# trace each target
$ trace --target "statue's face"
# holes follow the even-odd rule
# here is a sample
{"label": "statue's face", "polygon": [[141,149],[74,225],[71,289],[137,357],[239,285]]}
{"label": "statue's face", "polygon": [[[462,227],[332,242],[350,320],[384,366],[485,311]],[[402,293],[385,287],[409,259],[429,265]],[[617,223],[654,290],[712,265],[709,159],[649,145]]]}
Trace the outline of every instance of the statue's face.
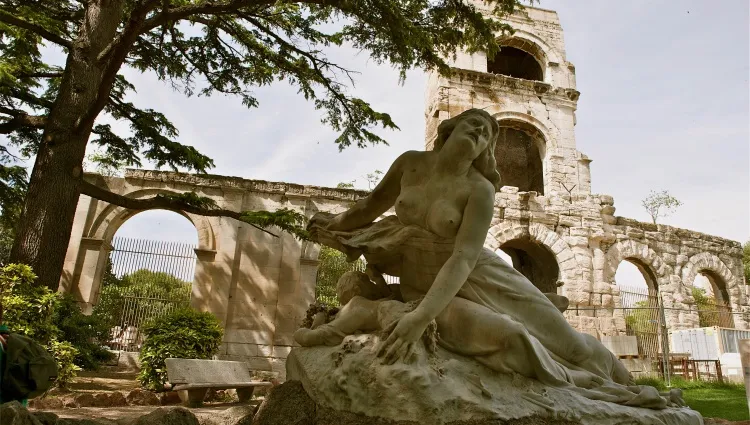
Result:
{"label": "statue's face", "polygon": [[452,153],[464,158],[476,159],[487,148],[490,142],[493,130],[490,122],[484,117],[477,115],[468,115],[459,120],[450,135],[446,141],[445,147],[450,146]]}

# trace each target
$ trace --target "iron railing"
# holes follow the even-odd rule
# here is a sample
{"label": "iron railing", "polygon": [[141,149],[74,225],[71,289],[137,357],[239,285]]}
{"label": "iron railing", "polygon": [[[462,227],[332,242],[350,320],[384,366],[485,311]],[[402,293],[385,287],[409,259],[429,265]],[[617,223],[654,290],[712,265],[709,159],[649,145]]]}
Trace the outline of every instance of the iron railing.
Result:
{"label": "iron railing", "polygon": [[112,338],[109,345],[114,350],[138,352],[143,342],[141,327],[149,321],[167,314],[176,309],[189,306],[196,260],[195,247],[186,243],[155,241],[126,238],[115,238],[112,242],[112,248],[103,281],[100,303],[112,317],[115,324],[112,329]]}

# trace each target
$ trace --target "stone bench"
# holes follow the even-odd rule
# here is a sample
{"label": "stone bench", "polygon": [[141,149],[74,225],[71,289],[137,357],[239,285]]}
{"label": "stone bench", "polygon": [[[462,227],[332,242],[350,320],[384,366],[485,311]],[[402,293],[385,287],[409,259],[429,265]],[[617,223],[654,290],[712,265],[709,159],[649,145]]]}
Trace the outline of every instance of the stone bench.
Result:
{"label": "stone bench", "polygon": [[243,362],[211,360],[187,359],[167,358],[166,362],[168,378],[173,390],[177,392],[184,405],[191,407],[197,407],[201,405],[209,389],[235,389],[240,402],[245,402],[249,401],[256,387],[270,387],[273,383],[253,380],[247,364]]}

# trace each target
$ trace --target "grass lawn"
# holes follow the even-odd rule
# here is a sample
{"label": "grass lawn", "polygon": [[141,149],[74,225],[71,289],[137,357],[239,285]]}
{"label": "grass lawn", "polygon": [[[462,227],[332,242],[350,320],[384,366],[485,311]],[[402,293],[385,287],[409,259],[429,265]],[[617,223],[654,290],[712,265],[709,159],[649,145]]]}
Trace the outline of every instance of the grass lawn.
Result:
{"label": "grass lawn", "polygon": [[[684,401],[693,409],[701,413],[704,417],[721,418],[734,421],[746,420],[750,419],[744,385],[738,384],[721,384],[713,382],[685,381],[675,378],[672,382],[672,388],[682,388]],[[651,378],[637,379],[638,384],[655,386],[660,390],[667,389],[663,381]]]}

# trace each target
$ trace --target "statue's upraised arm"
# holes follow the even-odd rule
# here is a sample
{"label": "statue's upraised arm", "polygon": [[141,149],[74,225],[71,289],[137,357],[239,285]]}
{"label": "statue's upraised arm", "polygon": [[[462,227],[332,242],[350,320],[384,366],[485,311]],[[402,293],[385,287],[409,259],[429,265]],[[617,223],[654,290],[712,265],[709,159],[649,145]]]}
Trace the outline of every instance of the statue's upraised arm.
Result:
{"label": "statue's upraised arm", "polygon": [[358,201],[351,208],[332,219],[328,229],[333,230],[341,230],[345,231],[357,228],[370,223],[384,213],[393,206],[401,191],[401,180],[405,166],[415,159],[422,152],[416,151],[407,151],[397,158],[379,183],[368,196]]}

